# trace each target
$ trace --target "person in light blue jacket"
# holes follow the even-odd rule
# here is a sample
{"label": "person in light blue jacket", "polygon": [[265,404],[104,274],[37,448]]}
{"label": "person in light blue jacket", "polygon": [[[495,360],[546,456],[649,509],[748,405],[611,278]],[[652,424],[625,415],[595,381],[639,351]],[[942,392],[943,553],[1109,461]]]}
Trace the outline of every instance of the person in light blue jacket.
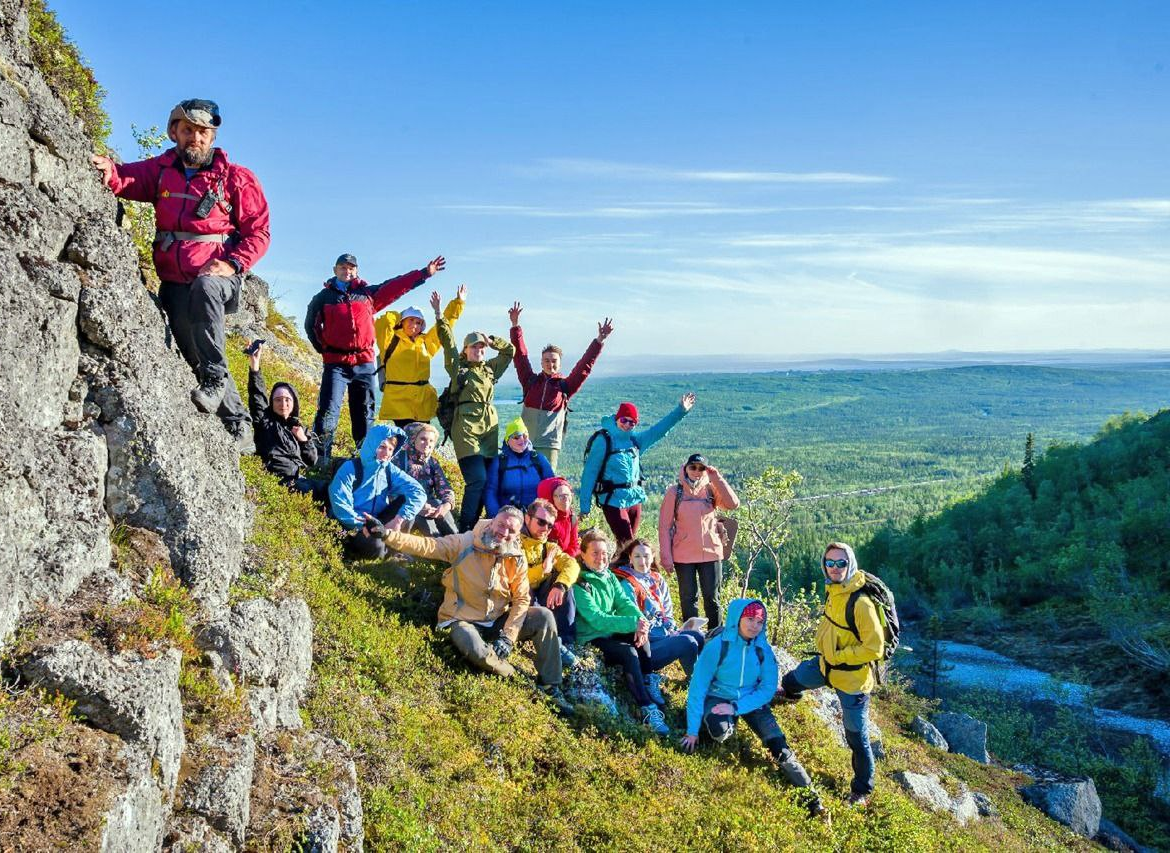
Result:
{"label": "person in light blue jacket", "polygon": [[641,454],[657,444],[694,406],[696,396],[689,391],[681,397],[679,405],[655,425],[640,432],[635,431],[639,418],[637,407],[631,402],[621,402],[615,415],[603,419],[600,427],[587,441],[580,493],[583,513],[588,514],[595,499],[620,547],[636,537],[646,496],[642,483]]}
{"label": "person in light blue jacket", "polygon": [[371,427],[364,438],[357,458],[347,460],[338,467],[329,488],[331,515],[346,528],[345,546],[350,555],[361,559],[380,558],[387,552],[382,538],[387,530],[407,529],[426,503],[426,490],[413,478],[390,462],[395,451],[405,438],[405,433],[396,426],[378,424]]}
{"label": "person in light blue jacket", "polygon": [[710,636],[697,660],[688,690],[686,735],[681,739],[681,746],[688,752],[695,748],[702,726],[715,742],[724,742],[734,732],[737,720],[742,719],[758,735],[788,781],[796,787],[810,789],[809,810],[815,815],[824,814],[825,808],[812,786],[811,778],[787,743],[785,736],[769,707],[778,683],[778,668],[775,655],[765,636],[767,613],[764,605],[759,599],[737,598],[729,604],[724,627]]}

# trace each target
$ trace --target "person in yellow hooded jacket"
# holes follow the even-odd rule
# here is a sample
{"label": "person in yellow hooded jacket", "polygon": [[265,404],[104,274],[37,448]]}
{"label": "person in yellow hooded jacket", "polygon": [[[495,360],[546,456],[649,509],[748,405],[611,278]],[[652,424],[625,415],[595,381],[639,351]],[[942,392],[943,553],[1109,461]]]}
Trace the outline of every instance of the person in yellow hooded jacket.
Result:
{"label": "person in yellow hooded jacket", "polygon": [[846,740],[851,751],[853,776],[849,801],[852,806],[864,807],[873,791],[874,779],[874,761],[868,732],[868,711],[871,693],[877,685],[874,668],[883,659],[885,635],[874,601],[865,593],[856,597],[853,615],[857,630],[856,635],[848,626],[850,622],[846,612],[850,599],[866,583],[866,575],[859,569],[853,549],[847,544],[835,542],[829,544],[822,558],[822,570],[826,585],[826,600],[816,635],[817,655],[804,661],[784,676],[775,698],[780,703],[798,702],[804,691],[826,686],[834,688],[841,703]]}
{"label": "person in yellow hooded jacket", "polygon": [[576,609],[573,588],[580,574],[580,567],[577,561],[563,552],[555,542],[549,541],[549,536],[557,516],[556,507],[549,501],[537,497],[525,510],[525,523],[520,535],[520,543],[528,565],[528,577],[533,603],[551,610],[556,621],[558,636],[561,642],[561,665],[572,668],[578,664],[577,656],[566,646],[576,640]]}
{"label": "person in yellow hooded jacket", "polygon": [[[438,394],[430,383],[431,361],[441,348],[437,323],[428,330],[422,313],[418,308],[409,307],[400,311],[386,311],[375,321],[375,332],[379,354],[379,382],[382,397],[378,417],[382,421],[392,420],[400,429],[413,422],[429,422],[437,412]],[[437,320],[444,319],[452,328],[463,312],[466,302],[467,285],[461,285],[440,316],[441,299],[438,292],[432,292],[430,302]]]}

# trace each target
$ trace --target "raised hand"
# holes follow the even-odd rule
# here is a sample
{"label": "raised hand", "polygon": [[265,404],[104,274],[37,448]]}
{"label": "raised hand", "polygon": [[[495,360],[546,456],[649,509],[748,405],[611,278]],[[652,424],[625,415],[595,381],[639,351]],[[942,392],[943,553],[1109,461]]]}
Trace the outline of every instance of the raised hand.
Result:
{"label": "raised hand", "polygon": [[467,288],[466,284],[460,284],[457,290],[457,298],[462,301],[466,301],[467,292]]}
{"label": "raised hand", "polygon": [[436,273],[445,269],[445,259],[443,256],[439,256],[429,262],[426,268],[427,277],[434,276]]}
{"label": "raised hand", "polygon": [[597,340],[600,344],[602,342],[613,332],[613,324],[612,319],[608,317],[598,324],[598,331]]}
{"label": "raised hand", "polygon": [[680,404],[685,411],[688,412],[692,409],[696,401],[696,395],[692,392],[687,392],[680,398]]}
{"label": "raised hand", "polygon": [[508,310],[508,315],[512,326],[514,327],[519,325],[520,317],[523,309],[520,302],[516,301],[510,310]]}
{"label": "raised hand", "polygon": [[441,306],[441,298],[438,291],[432,291],[430,298],[430,303],[437,317],[440,314]]}

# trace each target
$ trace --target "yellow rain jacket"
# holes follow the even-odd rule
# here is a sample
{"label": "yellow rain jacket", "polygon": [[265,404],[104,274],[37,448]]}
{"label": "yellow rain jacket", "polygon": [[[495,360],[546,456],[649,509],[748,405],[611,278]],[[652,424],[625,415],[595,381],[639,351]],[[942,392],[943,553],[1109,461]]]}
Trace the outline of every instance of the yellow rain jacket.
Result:
{"label": "yellow rain jacket", "polygon": [[533,538],[522,532],[521,543],[528,565],[528,581],[531,589],[537,589],[551,574],[556,573],[555,582],[559,582],[567,588],[575,583],[581,570],[577,561],[563,552],[556,543]]}
{"label": "yellow rain jacket", "polygon": [[[827,593],[822,617],[817,629],[815,642],[820,656],[820,669],[830,687],[850,693],[871,693],[877,684],[871,663],[881,660],[884,650],[884,635],[875,604],[867,595],[858,596],[855,608],[855,617],[860,640],[849,630],[845,611],[850,594],[862,587],[866,579],[864,573],[859,570],[845,584],[826,584]],[[860,667],[856,669],[838,669],[840,665]]]}
{"label": "yellow rain jacket", "polygon": [[[383,368],[382,401],[378,416],[379,420],[411,419],[425,422],[431,420],[437,412],[438,393],[430,383],[431,361],[441,348],[437,324],[411,340],[399,326],[400,316],[399,311],[387,311],[378,317],[375,323],[375,332],[378,348],[378,365]],[[444,319],[453,327],[465,307],[464,300],[455,298],[448,303],[444,311]],[[396,338],[397,342],[386,363],[386,354]]]}
{"label": "yellow rain jacket", "polygon": [[470,532],[430,538],[389,530],[384,538],[387,546],[395,551],[450,564],[441,579],[446,593],[438,612],[438,627],[444,627],[455,621],[466,621],[486,627],[507,611],[508,616],[500,633],[515,644],[531,601],[527,564],[522,553],[498,554],[482,549],[478,544],[484,530],[491,522],[484,519]]}

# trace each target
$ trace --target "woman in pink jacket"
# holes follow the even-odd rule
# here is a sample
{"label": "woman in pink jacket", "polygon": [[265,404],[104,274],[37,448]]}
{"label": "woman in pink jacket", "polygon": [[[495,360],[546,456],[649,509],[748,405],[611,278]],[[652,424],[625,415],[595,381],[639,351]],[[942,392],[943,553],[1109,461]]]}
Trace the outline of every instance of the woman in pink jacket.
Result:
{"label": "woman in pink jacket", "polygon": [[707,631],[719,627],[721,616],[719,592],[722,581],[722,561],[725,557],[722,540],[717,529],[717,512],[737,509],[740,501],[731,487],[714,467],[708,465],[704,457],[697,453],[691,455],[681,469],[677,483],[667,489],[661,504],[658,529],[661,560],[664,572],[677,571],[683,621],[698,615],[698,593],[701,586],[705,614],[708,620]]}

